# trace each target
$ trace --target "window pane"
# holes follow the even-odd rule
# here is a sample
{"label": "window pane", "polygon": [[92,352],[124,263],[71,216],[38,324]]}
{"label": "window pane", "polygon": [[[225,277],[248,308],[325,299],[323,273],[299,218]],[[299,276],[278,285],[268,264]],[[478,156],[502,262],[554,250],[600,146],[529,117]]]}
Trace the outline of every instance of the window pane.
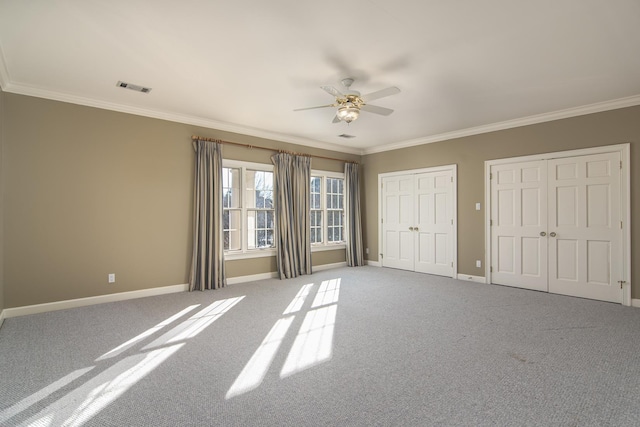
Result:
{"label": "window pane", "polygon": [[310,223],[311,239],[311,243],[322,243],[322,217],[323,215],[322,211],[312,210],[310,214]]}
{"label": "window pane", "polygon": [[264,203],[264,207],[267,209],[273,209],[274,205],[273,204],[273,191],[271,190],[264,190],[264,198],[265,202]]}
{"label": "window pane", "polygon": [[228,210],[224,209],[223,214],[224,247],[225,250],[241,250],[241,210]]}
{"label": "window pane", "polygon": [[320,191],[321,185],[321,177],[311,177],[310,194],[310,199],[311,209],[320,209],[320,199],[321,195]]}
{"label": "window pane", "polygon": [[245,170],[245,203],[248,208],[255,208],[255,171],[249,170]]}
{"label": "window pane", "polygon": [[273,208],[273,173],[268,171],[246,170],[246,180],[247,184],[246,188],[247,206],[248,208],[271,209]]}
{"label": "window pane", "polygon": [[248,248],[251,249],[274,247],[273,228],[274,230],[274,212],[269,210],[249,210],[247,213],[247,230]]}
{"label": "window pane", "polygon": [[236,168],[223,168],[223,207],[228,208],[236,208],[240,207],[240,169]]}
{"label": "window pane", "polygon": [[266,228],[271,229],[275,228],[274,227],[274,211],[266,211],[267,220],[266,221]]}

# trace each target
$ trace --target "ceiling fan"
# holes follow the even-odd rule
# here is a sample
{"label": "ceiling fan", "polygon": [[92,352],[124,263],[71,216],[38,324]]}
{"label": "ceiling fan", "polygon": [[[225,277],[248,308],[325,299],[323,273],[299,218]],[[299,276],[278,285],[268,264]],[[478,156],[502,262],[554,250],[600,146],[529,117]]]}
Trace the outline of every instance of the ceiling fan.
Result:
{"label": "ceiling fan", "polygon": [[364,95],[360,95],[360,92],[349,89],[354,81],[354,78],[346,78],[341,81],[346,90],[340,91],[332,86],[320,86],[325,91],[335,97],[335,102],[331,104],[320,106],[296,109],[293,111],[298,111],[331,107],[338,107],[336,114],[332,122],[337,123],[344,120],[348,124],[355,120],[359,117],[360,111],[364,111],[377,114],[388,116],[395,110],[368,104],[371,101],[399,93],[400,89],[396,87],[390,87]]}

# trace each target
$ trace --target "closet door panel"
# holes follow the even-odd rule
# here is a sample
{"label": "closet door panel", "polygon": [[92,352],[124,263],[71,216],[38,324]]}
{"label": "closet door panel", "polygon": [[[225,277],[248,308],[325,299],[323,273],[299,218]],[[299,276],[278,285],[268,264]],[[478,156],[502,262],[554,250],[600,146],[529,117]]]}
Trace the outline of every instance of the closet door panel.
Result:
{"label": "closet door panel", "polygon": [[547,177],[545,161],[531,161],[509,164],[492,166],[491,171],[491,251],[491,278],[494,283],[536,290],[547,291],[547,239],[546,235],[547,217]]}

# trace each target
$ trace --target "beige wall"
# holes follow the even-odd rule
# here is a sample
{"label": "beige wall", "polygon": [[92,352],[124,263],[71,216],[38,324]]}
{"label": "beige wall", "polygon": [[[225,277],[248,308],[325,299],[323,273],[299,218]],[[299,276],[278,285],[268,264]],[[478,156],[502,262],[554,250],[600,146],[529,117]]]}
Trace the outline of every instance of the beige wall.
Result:
{"label": "beige wall", "polygon": [[[187,283],[190,258],[193,155],[190,140],[192,134],[275,148],[356,160],[360,157],[171,122],[12,94],[0,93],[1,159],[3,194],[0,205],[4,228],[0,249],[4,270],[0,277],[0,309],[149,288]],[[475,259],[484,260],[484,209],[475,211],[475,202],[484,203],[484,160],[631,142],[632,183],[638,182],[640,166],[640,106],[623,109],[370,155],[363,156],[363,220],[365,247],[370,248],[369,260],[378,260],[377,178],[379,173],[449,164],[458,164],[458,264],[460,273],[483,276],[484,270],[475,267]],[[228,277],[275,272],[275,257],[227,261]],[[223,150],[225,158],[270,164],[270,152],[226,145]],[[344,250],[313,253],[314,266],[345,261]],[[313,159],[313,169],[342,171],[341,162]],[[636,226],[632,231],[633,277],[637,275],[640,258],[635,251],[640,232]],[[632,217],[636,221],[640,210],[638,197],[632,193]],[[116,284],[107,284],[107,273],[116,273]],[[640,287],[634,285],[633,298],[640,298]]]}
{"label": "beige wall", "polygon": [[[495,159],[631,142],[631,171],[632,191],[631,200],[632,222],[639,223],[640,202],[635,185],[640,180],[640,107],[627,108],[468,137],[363,156],[365,189],[364,246],[370,248],[368,259],[378,261],[378,174],[392,171],[416,169],[441,165],[458,164],[458,273],[480,276],[484,276],[484,268],[476,268],[475,260],[484,260],[484,161]],[[632,228],[632,277],[639,277],[640,255],[636,250],[640,235],[640,227],[636,226]],[[632,290],[632,298],[640,298],[640,286],[635,285]],[[482,211],[476,211],[474,205],[478,202],[482,203]]]}
{"label": "beige wall", "polygon": [[[193,153],[190,138],[193,134],[238,142],[359,161],[359,156],[343,154],[182,124],[13,94],[4,94],[4,152],[2,164],[5,187],[4,304],[7,308],[187,283],[191,252]],[[275,257],[228,261],[228,277],[275,272]],[[224,157],[270,164],[270,151],[224,145]],[[344,250],[313,253],[313,265],[345,261]],[[343,171],[343,162],[313,159],[312,168]],[[108,273],[116,273],[116,284],[107,284]]]}

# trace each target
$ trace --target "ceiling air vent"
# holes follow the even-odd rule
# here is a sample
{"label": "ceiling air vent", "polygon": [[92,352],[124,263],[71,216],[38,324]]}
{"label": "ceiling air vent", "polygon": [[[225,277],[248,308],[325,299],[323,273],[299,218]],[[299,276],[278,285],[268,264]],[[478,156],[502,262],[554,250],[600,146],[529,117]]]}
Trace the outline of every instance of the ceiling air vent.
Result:
{"label": "ceiling air vent", "polygon": [[118,81],[117,86],[119,87],[128,89],[144,93],[149,93],[152,89],[150,88],[137,85],[120,81]]}
{"label": "ceiling air vent", "polygon": [[355,138],[355,135],[344,134],[341,134],[337,136],[343,138],[348,139]]}

